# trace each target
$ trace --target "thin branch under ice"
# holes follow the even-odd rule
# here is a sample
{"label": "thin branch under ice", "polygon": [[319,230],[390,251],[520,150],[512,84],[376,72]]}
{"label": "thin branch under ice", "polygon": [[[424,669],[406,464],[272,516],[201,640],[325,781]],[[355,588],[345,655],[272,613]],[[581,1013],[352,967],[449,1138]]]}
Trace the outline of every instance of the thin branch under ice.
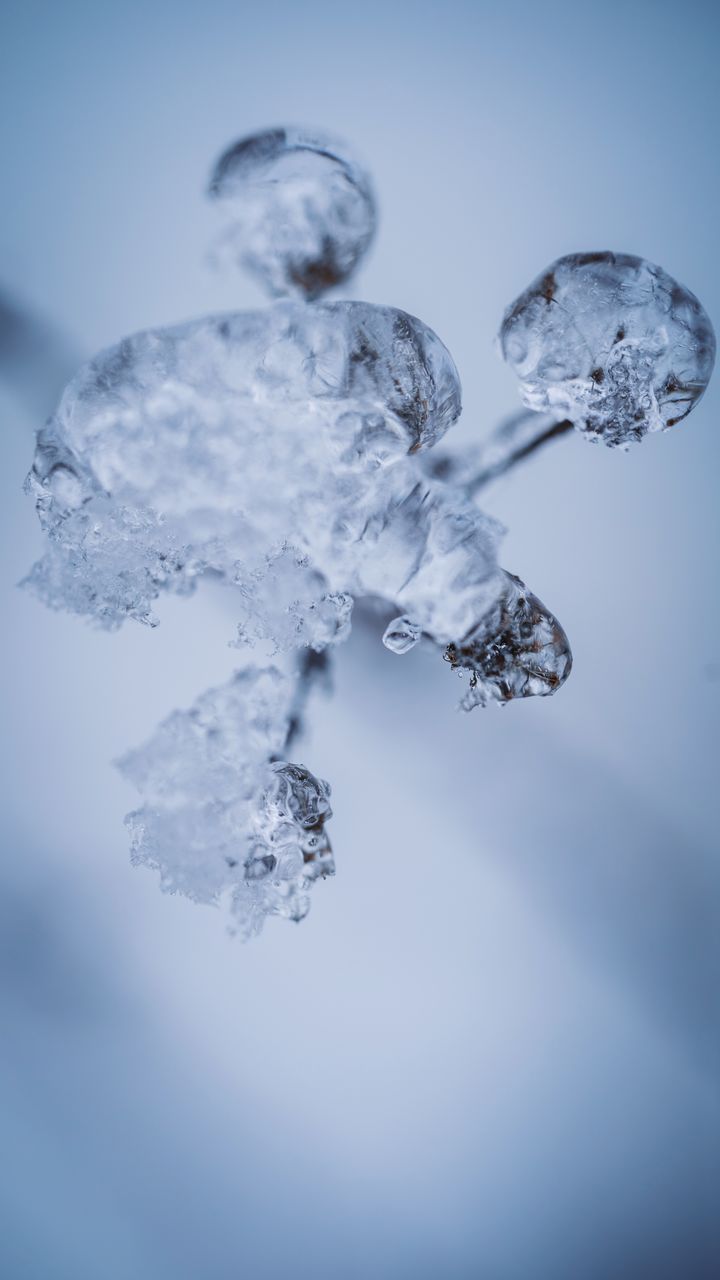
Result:
{"label": "thin branch under ice", "polygon": [[427,475],[458,485],[468,495],[474,496],[487,485],[504,475],[545,445],[573,430],[573,423],[567,419],[559,420],[551,414],[541,414],[528,410],[520,410],[502,421],[484,443],[453,453],[430,454],[425,463]]}

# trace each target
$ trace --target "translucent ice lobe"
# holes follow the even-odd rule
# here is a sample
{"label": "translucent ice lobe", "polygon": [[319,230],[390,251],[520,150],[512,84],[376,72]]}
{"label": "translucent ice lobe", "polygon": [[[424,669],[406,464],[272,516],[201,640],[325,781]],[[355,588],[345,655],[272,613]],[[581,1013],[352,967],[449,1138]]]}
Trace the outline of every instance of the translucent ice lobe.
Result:
{"label": "translucent ice lobe", "polygon": [[649,432],[672,426],[686,416],[701,397],[712,373],[715,356],[715,338],[711,322],[697,298],[658,267],[633,255],[600,252],[562,257],[535,280],[507,311],[500,332],[501,353],[520,379],[524,399],[531,408],[569,418],[589,438],[617,447],[638,441]]}
{"label": "translucent ice lobe", "polygon": [[[341,301],[333,304],[278,304],[266,311],[230,314],[134,335],[87,364],[67,388],[56,413],[40,435],[29,485],[50,540],[50,552],[30,574],[29,584],[47,603],[89,614],[111,627],[129,616],[153,622],[152,603],[162,589],[186,590],[208,570],[237,585],[243,594],[243,639],[274,638],[278,644],[322,644],[345,635],[349,609],[346,586],[351,571],[338,529],[354,527],[357,537],[386,501],[381,476],[402,462],[392,490],[408,491],[415,482],[408,454],[427,448],[444,433],[460,413],[460,384],[453,361],[439,339],[417,319],[393,308]],[[262,584],[271,570],[284,589],[270,593]]]}
{"label": "translucent ice lobe", "polygon": [[[166,485],[168,498],[175,491],[178,479],[185,479],[184,490],[195,493],[191,478],[179,471],[190,450],[200,451],[209,432],[240,449],[254,417],[262,427],[268,447],[264,408],[276,414],[292,404],[294,427],[283,421],[278,429],[285,449],[296,455],[287,461],[288,471],[305,450],[318,450],[315,438],[323,424],[337,429],[337,438],[349,449],[355,430],[376,434],[379,414],[404,435],[404,451],[431,446],[459,416],[461,394],[458,373],[447,350],[428,326],[398,309],[357,302],[337,302],[306,307],[285,303],[266,310],[207,317],[178,326],[138,333],[100,354],[81,369],[64,393],[57,412],[38,443],[37,477],[45,479],[47,451],[68,451],[90,468],[105,491],[114,493],[126,486],[139,494],[158,488],[173,463],[172,485]],[[223,457],[224,474],[235,459]]]}
{"label": "translucent ice lobe", "polygon": [[269,760],[285,747],[294,693],[292,682],[273,668],[240,672],[226,684],[203,695],[189,711],[172,713],[145,745],[119,762],[122,772],[140,791],[145,804],[126,819],[132,836],[132,861],[159,870],[163,888],[212,905],[228,898],[235,928],[247,935],[258,932],[268,914],[301,919],[309,908],[308,890],[316,879],[334,873],[334,860],[323,824],[330,818],[329,787],[301,765]]}
{"label": "translucent ice lobe", "polygon": [[259,277],[273,295],[299,295],[312,299],[349,278],[372,242],[376,223],[375,202],[369,176],[352,156],[346,144],[323,133],[293,128],[276,128],[243,139],[227,149],[216,162],[208,193],[219,205],[226,220],[222,248]]}
{"label": "translucent ice lobe", "polygon": [[504,703],[518,697],[542,696],[554,693],[567,680],[572,664],[572,656],[567,636],[557,620],[517,577],[504,572],[505,588],[495,605],[462,641],[446,646],[445,657],[455,670],[470,671],[470,684],[461,704],[468,711],[492,699]]}

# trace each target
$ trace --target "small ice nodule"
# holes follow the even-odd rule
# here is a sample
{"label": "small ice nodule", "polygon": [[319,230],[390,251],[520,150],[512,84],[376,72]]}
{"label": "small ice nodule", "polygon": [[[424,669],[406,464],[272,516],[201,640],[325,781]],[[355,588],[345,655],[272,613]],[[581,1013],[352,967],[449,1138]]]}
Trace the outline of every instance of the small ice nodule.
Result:
{"label": "small ice nodule", "polygon": [[422,635],[422,628],[408,617],[404,616],[395,619],[389,623],[382,637],[383,644],[392,652],[399,655],[405,654],[417,644]]}
{"label": "small ice nodule", "polygon": [[243,139],[232,145],[218,159],[210,180],[209,195],[218,205],[225,221],[220,248],[259,278],[273,296],[293,295],[313,299],[348,280],[365,254],[373,238],[376,224],[376,204],[369,176],[352,155],[345,143],[323,132],[289,127],[271,129]]}
{"label": "small ice nodule", "polygon": [[505,572],[506,587],[495,606],[461,642],[448,645],[443,656],[455,670],[470,672],[470,684],[460,706],[467,711],[492,699],[502,704],[517,698],[554,694],[568,678],[572,665],[572,656],[568,638],[559,622],[533,593],[514,575]]}
{"label": "small ice nodule", "polygon": [[659,267],[635,255],[600,252],[563,256],[537,278],[506,311],[499,335],[500,351],[520,380],[523,399],[530,408],[568,418],[587,439],[625,448],[651,432],[669,428],[684,419],[704,393],[713,369],[716,347],[712,323],[697,298]]}
{"label": "small ice nodule", "polygon": [[148,742],[119,761],[120,772],[141,792],[143,806],[128,816],[133,862],[159,871],[163,890],[184,894],[199,903],[229,905],[231,928],[247,937],[258,933],[269,915],[301,920],[310,908],[309,890],[317,880],[335,874],[334,859],[324,824],[332,816],[328,786],[302,765],[276,759],[286,746],[294,696],[293,682],[276,668],[251,668],[235,674],[229,682],[202,695],[188,711],[176,711],[161,724]]}

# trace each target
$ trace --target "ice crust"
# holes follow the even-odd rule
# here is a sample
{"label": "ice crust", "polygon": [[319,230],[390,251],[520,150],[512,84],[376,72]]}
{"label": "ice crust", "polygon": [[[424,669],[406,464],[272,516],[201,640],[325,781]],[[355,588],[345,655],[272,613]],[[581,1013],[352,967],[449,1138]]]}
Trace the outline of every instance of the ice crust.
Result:
{"label": "ice crust", "polygon": [[365,254],[373,238],[376,224],[376,208],[370,177],[354,157],[347,144],[322,131],[283,127],[248,136],[229,147],[217,160],[208,189],[223,218],[223,230],[217,247],[220,259],[230,259],[252,272],[273,296],[299,296],[311,299],[348,280]]}
{"label": "ice crust", "polygon": [[569,255],[558,260],[537,278],[506,312],[499,338],[502,354],[519,378],[524,401],[530,408],[570,419],[588,439],[623,448],[649,434],[680,422],[700,399],[708,383],[715,360],[715,339],[711,322],[697,298],[659,267],[634,255],[602,252]]}

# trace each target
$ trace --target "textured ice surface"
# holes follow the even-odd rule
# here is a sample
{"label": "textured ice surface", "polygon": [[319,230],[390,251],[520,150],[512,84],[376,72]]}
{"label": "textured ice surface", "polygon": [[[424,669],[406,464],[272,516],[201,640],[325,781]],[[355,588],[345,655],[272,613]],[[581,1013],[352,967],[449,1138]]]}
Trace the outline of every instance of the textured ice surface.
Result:
{"label": "textured ice surface", "polygon": [[501,353],[520,379],[525,402],[535,410],[550,411],[560,418],[569,418],[587,438],[623,447],[650,432],[670,427],[686,416],[704,393],[715,359],[715,338],[710,320],[696,297],[658,267],[633,255],[602,252],[564,256],[539,276],[507,311],[500,332]]}
{"label": "textured ice surface", "polygon": [[219,206],[226,224],[220,246],[223,257],[230,256],[259,277],[273,295],[299,295],[310,299],[349,279],[373,238],[376,220],[375,202],[369,177],[353,157],[345,144],[327,134],[294,128],[276,128],[243,139],[226,150],[215,165],[208,192]]}
{"label": "textured ice surface", "polygon": [[572,656],[567,636],[557,620],[515,575],[504,573],[505,589],[481,623],[459,642],[448,645],[445,656],[455,670],[470,671],[470,684],[461,704],[466,711],[493,699],[503,704],[515,698],[553,694],[570,675]]}
{"label": "textured ice surface", "polygon": [[[212,573],[237,587],[241,639],[270,638],[280,647],[325,643],[346,635],[352,595],[369,592],[423,598],[425,619],[448,612],[451,632],[466,598],[427,601],[443,546],[474,531],[482,564],[468,566],[471,579],[485,578],[495,568],[492,524],[471,506],[456,512],[444,493],[416,492],[423,479],[413,455],[434,443],[460,413],[460,384],[451,356],[429,328],[401,311],[360,303],[306,304],[280,303],[267,310],[216,317],[135,335],[92,360],[69,385],[54,416],[40,433],[30,485],[51,544],[49,553],[30,574],[29,585],[49,604],[88,614],[109,627],[129,616],[153,623],[152,603],[162,590],[189,591],[201,573]],[[369,562],[381,549],[393,561],[380,573]]]}
{"label": "textured ice surface", "polygon": [[309,909],[309,889],[315,880],[334,873],[334,863],[324,824],[330,816],[329,787],[302,766],[275,758],[283,753],[290,726],[294,693],[293,682],[274,668],[239,672],[226,684],[204,694],[189,711],[174,711],[145,745],[120,761],[121,772],[141,791],[144,806],[126,818],[132,839],[132,861],[158,870],[164,890],[183,893],[198,902],[228,906],[235,929],[247,936],[258,932],[268,914],[301,920]]}

